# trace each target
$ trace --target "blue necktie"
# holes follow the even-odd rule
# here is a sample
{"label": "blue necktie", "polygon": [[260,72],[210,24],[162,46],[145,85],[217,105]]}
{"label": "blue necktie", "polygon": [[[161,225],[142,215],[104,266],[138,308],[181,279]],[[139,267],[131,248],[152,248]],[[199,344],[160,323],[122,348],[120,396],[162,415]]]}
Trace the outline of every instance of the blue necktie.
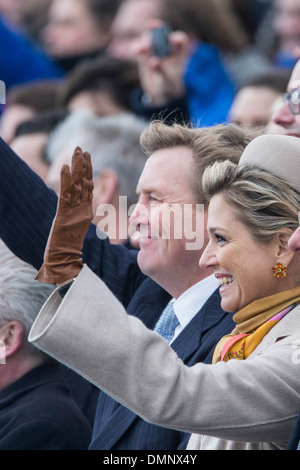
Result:
{"label": "blue necktie", "polygon": [[166,339],[169,344],[172,340],[174,335],[175,328],[180,324],[173,308],[174,303],[173,299],[166,307],[160,317],[155,327],[154,331],[158,332],[160,335]]}

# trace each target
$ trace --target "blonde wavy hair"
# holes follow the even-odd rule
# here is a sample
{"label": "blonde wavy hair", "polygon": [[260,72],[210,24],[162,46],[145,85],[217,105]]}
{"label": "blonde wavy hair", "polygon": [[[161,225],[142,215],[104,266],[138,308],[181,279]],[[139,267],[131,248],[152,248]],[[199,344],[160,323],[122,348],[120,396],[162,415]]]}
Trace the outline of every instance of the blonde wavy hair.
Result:
{"label": "blonde wavy hair", "polygon": [[290,187],[285,181],[270,173],[257,167],[247,166],[239,166],[229,161],[224,162],[216,162],[204,171],[202,183],[204,192],[209,201],[215,194],[222,194],[225,199],[236,211],[241,222],[248,227],[254,239],[261,242],[268,242],[282,229],[290,230],[292,233],[298,226],[298,214],[300,210],[300,193],[296,190]]}

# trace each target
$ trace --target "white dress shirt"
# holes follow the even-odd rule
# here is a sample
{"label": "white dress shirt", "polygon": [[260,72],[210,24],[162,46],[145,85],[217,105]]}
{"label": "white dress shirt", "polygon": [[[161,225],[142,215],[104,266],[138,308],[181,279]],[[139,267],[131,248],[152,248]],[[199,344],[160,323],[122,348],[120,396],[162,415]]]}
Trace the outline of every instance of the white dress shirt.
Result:
{"label": "white dress shirt", "polygon": [[213,293],[219,286],[219,284],[213,274],[194,285],[182,294],[178,299],[174,300],[174,309],[180,324],[176,327],[174,336],[172,342],[176,338],[185,327],[199,311]]}

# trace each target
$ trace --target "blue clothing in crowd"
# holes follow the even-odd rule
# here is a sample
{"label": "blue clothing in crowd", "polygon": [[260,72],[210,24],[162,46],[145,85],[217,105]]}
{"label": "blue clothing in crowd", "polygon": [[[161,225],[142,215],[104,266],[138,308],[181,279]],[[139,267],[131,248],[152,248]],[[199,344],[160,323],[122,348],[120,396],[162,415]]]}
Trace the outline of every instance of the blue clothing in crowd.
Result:
{"label": "blue clothing in crowd", "polygon": [[199,127],[206,127],[227,122],[227,116],[235,95],[235,88],[233,83],[222,62],[220,50],[217,47],[206,43],[200,43],[189,60],[185,76],[185,82],[189,112],[193,124]]}
{"label": "blue clothing in crowd", "polygon": [[6,89],[18,85],[36,80],[61,78],[62,73],[53,60],[47,57],[41,50],[22,34],[11,29],[0,19],[0,79],[5,83]]}

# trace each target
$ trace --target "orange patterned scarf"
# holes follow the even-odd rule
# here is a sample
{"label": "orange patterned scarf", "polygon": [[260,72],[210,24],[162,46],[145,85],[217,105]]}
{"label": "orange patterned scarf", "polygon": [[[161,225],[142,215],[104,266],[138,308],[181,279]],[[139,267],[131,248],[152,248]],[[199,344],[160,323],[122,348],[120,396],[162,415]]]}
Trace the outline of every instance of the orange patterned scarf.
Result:
{"label": "orange patterned scarf", "polygon": [[231,359],[235,359],[242,360],[248,357],[255,349],[272,327],[276,324],[300,302],[300,286],[265,298],[254,301],[234,315],[232,319],[236,322],[236,327],[231,334],[223,337],[216,346],[213,358],[213,363],[220,361],[227,361]]}

